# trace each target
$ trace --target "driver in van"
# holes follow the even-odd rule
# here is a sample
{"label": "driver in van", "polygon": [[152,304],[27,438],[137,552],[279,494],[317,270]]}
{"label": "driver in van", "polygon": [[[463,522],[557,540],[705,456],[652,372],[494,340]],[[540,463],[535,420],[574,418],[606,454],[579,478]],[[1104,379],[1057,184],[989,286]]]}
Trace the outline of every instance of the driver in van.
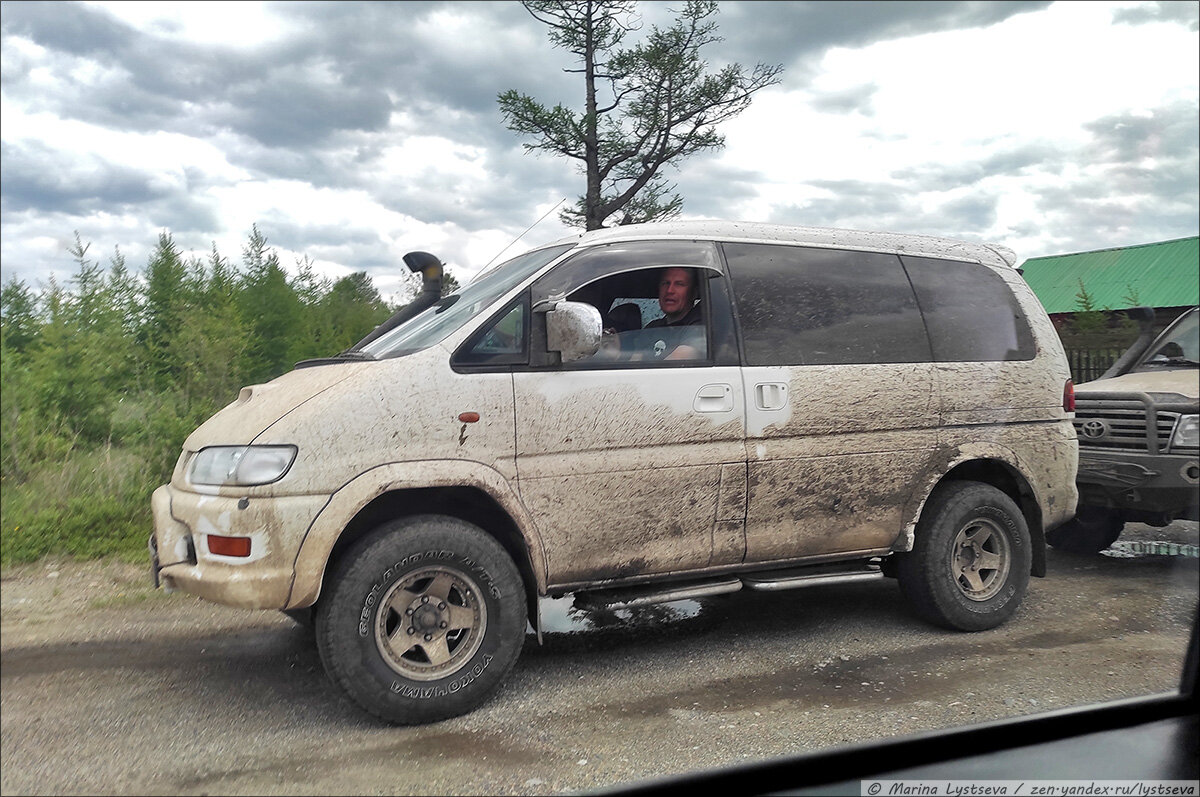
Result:
{"label": "driver in van", "polygon": [[664,268],[660,277],[658,289],[658,303],[665,317],[647,323],[646,328],[668,326],[682,326],[702,323],[700,307],[696,301],[698,293],[694,275],[691,269],[676,267]]}
{"label": "driver in van", "polygon": [[[601,347],[596,356],[600,360],[642,361],[650,359],[673,360],[703,359],[703,348],[689,343],[679,343],[668,352],[664,351],[666,343],[664,339],[659,340],[653,352],[639,347],[648,346],[654,337],[646,338],[639,343],[622,342],[622,333],[642,330],[640,310],[636,304],[630,302],[612,308],[603,330]],[[703,320],[695,276],[692,268],[666,267],[660,272],[658,287],[658,304],[664,315],[646,324],[645,329],[697,326],[703,324]],[[678,339],[678,335],[664,337],[666,339]],[[703,330],[699,330],[700,338],[704,337]]]}
{"label": "driver in van", "polygon": [[[693,269],[677,267],[667,267],[661,272],[658,289],[658,302],[664,316],[647,323],[646,328],[699,325],[703,323],[700,305],[698,301],[698,289]],[[681,343],[660,359],[667,360],[688,360],[701,358],[701,352],[694,346]]]}

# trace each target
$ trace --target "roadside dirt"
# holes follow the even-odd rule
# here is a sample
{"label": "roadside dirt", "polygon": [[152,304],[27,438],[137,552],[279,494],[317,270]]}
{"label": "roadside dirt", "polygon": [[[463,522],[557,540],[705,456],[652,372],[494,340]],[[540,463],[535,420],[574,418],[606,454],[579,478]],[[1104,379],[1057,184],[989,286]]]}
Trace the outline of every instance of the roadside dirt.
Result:
{"label": "roadside dirt", "polygon": [[[326,680],[310,633],[279,613],[243,611],[152,590],[147,568],[131,564],[47,562],[5,570],[0,579],[0,793],[8,794],[554,794],[602,789],[683,772],[735,766],[816,749],[1174,690],[1186,643],[1197,614],[1198,559],[1177,553],[1200,542],[1195,523],[1131,529],[1122,541],[1176,544],[1176,555],[1138,553],[1138,546],[1099,557],[1050,553],[1050,576],[1032,581],[1029,596],[1013,622],[978,635],[943,632],[913,619],[893,581],[814,588],[787,593],[748,593],[603,617],[581,614],[560,603],[547,606],[551,627],[541,648],[531,635],[509,681],[494,700],[467,716],[424,727],[387,727],[359,712]],[[1115,761],[1113,772],[1090,773],[1095,778],[1122,776]]]}

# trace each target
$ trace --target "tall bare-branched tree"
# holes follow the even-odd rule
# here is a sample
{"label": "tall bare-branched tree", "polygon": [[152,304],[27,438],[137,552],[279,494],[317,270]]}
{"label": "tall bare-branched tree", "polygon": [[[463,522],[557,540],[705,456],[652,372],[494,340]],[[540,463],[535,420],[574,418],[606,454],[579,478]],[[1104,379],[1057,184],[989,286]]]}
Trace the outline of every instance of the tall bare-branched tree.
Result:
{"label": "tall bare-branched tree", "polygon": [[584,110],[578,113],[560,104],[550,108],[513,89],[500,94],[498,100],[507,128],[536,139],[524,145],[527,150],[552,152],[577,161],[586,178],[586,191],[574,206],[560,212],[563,222],[588,229],[670,218],[678,214],[684,202],[662,172],[696,152],[724,147],[724,138],[715,127],[747,109],[754,93],[779,82],[782,66],[758,64],[749,72],[736,63],[711,73],[700,51],[704,46],[722,41],[716,32],[717,3],[689,0],[671,28],[653,27],[643,41],[627,49],[618,48],[627,34],[639,28],[635,3],[594,0],[522,0],[531,16],[547,26],[550,42],[577,57],[580,67],[563,70],[584,75]]}

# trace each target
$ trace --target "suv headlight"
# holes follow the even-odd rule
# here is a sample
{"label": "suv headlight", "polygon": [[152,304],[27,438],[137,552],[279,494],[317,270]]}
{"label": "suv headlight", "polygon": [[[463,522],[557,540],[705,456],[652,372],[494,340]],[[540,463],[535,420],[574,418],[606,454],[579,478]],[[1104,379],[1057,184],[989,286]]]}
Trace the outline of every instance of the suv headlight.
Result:
{"label": "suv headlight", "polygon": [[187,478],[192,484],[220,486],[225,485],[249,486],[271,483],[283,477],[295,459],[298,448],[290,445],[275,445],[267,446],[253,445],[249,446],[218,446],[204,448],[195,455],[188,469]]}
{"label": "suv headlight", "polygon": [[1197,448],[1200,444],[1200,415],[1182,415],[1178,420],[1170,442],[1170,448]]}

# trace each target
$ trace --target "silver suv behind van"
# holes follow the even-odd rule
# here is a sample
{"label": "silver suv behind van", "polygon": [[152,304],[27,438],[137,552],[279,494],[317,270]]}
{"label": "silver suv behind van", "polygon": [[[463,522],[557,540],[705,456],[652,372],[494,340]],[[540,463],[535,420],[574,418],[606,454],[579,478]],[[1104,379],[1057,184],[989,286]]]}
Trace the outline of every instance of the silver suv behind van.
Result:
{"label": "silver suv behind van", "polygon": [[837,579],[895,578],[918,615],[941,626],[971,631],[995,627],[1015,614],[1031,576],[1045,573],[1045,532],[1073,517],[1077,451],[1068,363],[1047,316],[1002,248],[928,237],[721,222],[640,224],[591,232],[528,252],[478,276],[458,293],[438,299],[441,264],[425,252],[405,257],[427,279],[423,296],[342,356],[305,363],[270,383],[252,386],[188,437],[171,481],[153,495],[152,567],[164,586],[235,606],[282,610],[314,620],[321,658],[331,678],[366,710],[393,723],[429,722],[469,711],[493,693],[517,658],[529,622],[540,637],[539,598],[572,594],[582,606],[630,606],[752,589],[781,590]]}
{"label": "silver suv behind van", "polygon": [[1156,338],[1153,333],[1154,310],[1142,307],[1126,311],[1144,325],[1141,337],[1099,379],[1078,386],[1075,424],[1080,443],[1080,461],[1077,481],[1080,497],[1075,519],[1055,529],[1047,540],[1052,546],[1077,553],[1096,553],[1114,544],[1127,522],[1139,522],[1161,527],[1178,518],[1200,521],[1200,308],[1194,307],[1178,316]]}

